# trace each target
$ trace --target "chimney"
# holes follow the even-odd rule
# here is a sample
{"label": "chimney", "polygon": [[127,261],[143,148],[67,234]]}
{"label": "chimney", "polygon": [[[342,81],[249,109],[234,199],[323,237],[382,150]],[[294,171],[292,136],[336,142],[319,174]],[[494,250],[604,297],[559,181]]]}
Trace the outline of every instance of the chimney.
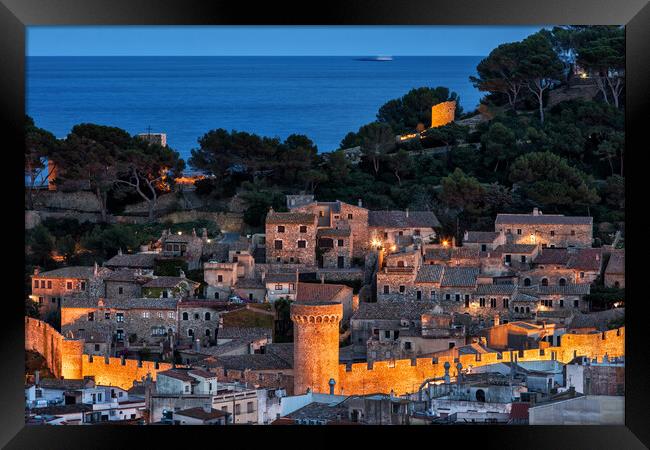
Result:
{"label": "chimney", "polygon": [[409,216],[409,210],[407,207],[405,210],[405,217],[408,218]]}
{"label": "chimney", "polygon": [[94,267],[94,277],[97,277],[98,275],[98,265],[96,261],[95,260]]}
{"label": "chimney", "polygon": [[335,388],[336,381],[332,378],[331,377],[328,383],[329,385],[329,394],[334,396]]}
{"label": "chimney", "polygon": [[324,284],[324,275],[322,272],[320,275],[321,284]]}
{"label": "chimney", "polygon": [[537,216],[540,215],[539,209],[536,207],[534,207],[533,210],[532,214],[533,216]]}
{"label": "chimney", "polygon": [[39,266],[35,266],[34,269],[34,275],[39,275],[40,271],[40,267]]}
{"label": "chimney", "polygon": [[199,338],[196,338],[194,344],[194,350],[198,352],[201,348],[201,343]]}
{"label": "chimney", "polygon": [[39,370],[35,370],[34,373],[34,383],[37,387],[39,385],[40,381],[40,372]]}
{"label": "chimney", "polygon": [[363,207],[362,204],[362,200],[360,197],[358,200],[358,207]]}

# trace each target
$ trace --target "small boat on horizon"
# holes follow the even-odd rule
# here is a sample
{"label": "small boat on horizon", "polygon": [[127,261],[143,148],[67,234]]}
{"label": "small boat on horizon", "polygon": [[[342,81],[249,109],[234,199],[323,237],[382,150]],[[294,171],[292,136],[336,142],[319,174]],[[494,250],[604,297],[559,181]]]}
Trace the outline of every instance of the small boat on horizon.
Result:
{"label": "small boat on horizon", "polygon": [[361,61],[392,61],[394,57],[390,56],[376,56],[372,57],[366,57],[356,58],[356,60]]}

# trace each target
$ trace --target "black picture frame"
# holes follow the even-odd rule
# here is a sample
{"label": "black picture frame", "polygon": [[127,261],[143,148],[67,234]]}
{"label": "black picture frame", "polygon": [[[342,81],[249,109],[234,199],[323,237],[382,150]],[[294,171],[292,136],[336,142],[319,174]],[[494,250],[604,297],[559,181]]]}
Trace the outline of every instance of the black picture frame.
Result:
{"label": "black picture frame", "polygon": [[[303,446],[321,442],[339,446],[362,444],[370,437],[385,445],[444,445],[469,447],[598,449],[603,448],[642,448],[650,445],[649,389],[648,362],[650,358],[645,331],[646,310],[642,280],[644,266],[643,247],[647,226],[643,219],[646,199],[642,189],[643,170],[648,171],[643,154],[647,146],[643,139],[649,99],[650,6],[646,0],[564,0],[502,0],[390,1],[386,0],[330,1],[313,4],[302,3],[201,1],[197,0],[0,0],[0,119],[6,130],[1,139],[5,164],[3,190],[5,275],[9,289],[4,291],[2,355],[2,381],[0,443],[10,448],[119,448],[136,446],[136,439],[144,438],[148,448],[170,446],[173,439],[190,446],[226,445],[226,438],[239,438],[227,445],[251,447],[250,439],[259,439],[262,445],[294,443]],[[24,235],[22,178],[18,150],[24,146],[23,125],[25,106],[25,27],[34,25],[195,25],[485,25],[626,24],[626,117],[627,161],[626,192],[627,289],[625,426],[517,426],[375,427],[369,433],[365,427],[219,427],[218,431],[211,427],[25,427],[24,422],[24,328],[21,283],[12,281],[24,278],[23,266],[14,262],[18,255],[23,254],[18,236]]]}

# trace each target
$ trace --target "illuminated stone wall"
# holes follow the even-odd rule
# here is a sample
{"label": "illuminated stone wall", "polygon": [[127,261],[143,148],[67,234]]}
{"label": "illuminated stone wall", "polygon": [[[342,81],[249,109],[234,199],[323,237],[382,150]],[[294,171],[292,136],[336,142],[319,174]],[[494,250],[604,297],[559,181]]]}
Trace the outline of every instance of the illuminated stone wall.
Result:
{"label": "illuminated stone wall", "polygon": [[433,105],[431,113],[431,128],[443,126],[453,121],[455,113],[456,105],[456,101],[450,101]]}
{"label": "illuminated stone wall", "polygon": [[157,363],[149,361],[140,361],[132,359],[93,357],[84,354],[82,357],[82,376],[94,376],[96,384],[117,386],[124,389],[128,389],[133,386],[134,381],[141,381],[149,373],[154,381],[158,372],[171,369],[172,365],[168,363]]}
{"label": "illuminated stone wall", "polygon": [[[392,390],[398,395],[417,391],[422,382],[429,378],[444,376],[444,364],[447,360],[451,364],[450,375],[456,376],[456,360],[451,356],[437,359],[423,358],[377,362],[373,364],[359,363],[348,365],[339,365],[339,379],[335,390],[337,394],[356,395],[377,392],[388,393]],[[463,369],[502,362],[508,362],[514,359],[520,361],[549,360],[553,359],[567,363],[577,356],[583,355],[588,357],[601,359],[606,354],[610,357],[625,355],[625,327],[601,333],[577,335],[563,335],[559,347],[498,353],[499,352],[476,355],[462,355],[457,359],[462,365]]]}
{"label": "illuminated stone wall", "polygon": [[63,337],[58,331],[46,323],[33,318],[25,317],[25,349],[37,352],[44,357],[51,372],[57,377],[61,376]]}

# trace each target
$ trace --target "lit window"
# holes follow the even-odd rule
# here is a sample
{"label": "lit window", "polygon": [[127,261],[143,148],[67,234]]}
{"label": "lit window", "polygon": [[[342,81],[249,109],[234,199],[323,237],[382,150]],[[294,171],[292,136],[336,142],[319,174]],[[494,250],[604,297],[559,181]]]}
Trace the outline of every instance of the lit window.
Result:
{"label": "lit window", "polygon": [[[66,289],[68,290],[72,290],[73,288],[73,283],[71,281],[67,281],[69,282],[66,282]],[[43,285],[42,287],[44,287]]]}
{"label": "lit window", "polygon": [[143,311],[142,314],[142,318],[149,318],[149,311]]}

